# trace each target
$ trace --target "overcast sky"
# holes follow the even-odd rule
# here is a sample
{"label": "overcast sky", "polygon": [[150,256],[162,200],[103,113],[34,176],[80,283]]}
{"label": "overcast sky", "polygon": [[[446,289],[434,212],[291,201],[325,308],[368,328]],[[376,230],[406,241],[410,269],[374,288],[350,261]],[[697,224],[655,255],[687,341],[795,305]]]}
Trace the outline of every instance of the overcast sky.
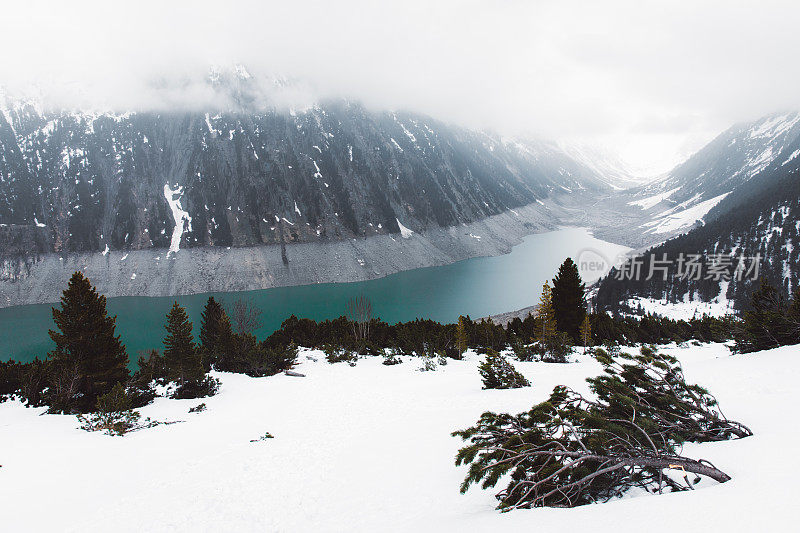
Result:
{"label": "overcast sky", "polygon": [[800,1],[764,0],[746,2],[702,0],[650,2],[644,0],[538,1],[533,0],[269,1],[242,0],[204,1],[17,0],[0,8],[0,84],[15,93],[35,82],[47,100],[135,109],[160,108],[180,103],[202,105],[203,94],[165,95],[154,89],[154,80],[167,80],[206,71],[209,65],[243,63],[257,73],[274,73],[305,81],[317,96],[346,96],[380,108],[409,109],[470,127],[491,129],[505,135],[527,135],[583,141],[609,147],[640,172],[665,171],[733,123],[779,110],[800,108],[800,68],[796,56],[800,46]]}

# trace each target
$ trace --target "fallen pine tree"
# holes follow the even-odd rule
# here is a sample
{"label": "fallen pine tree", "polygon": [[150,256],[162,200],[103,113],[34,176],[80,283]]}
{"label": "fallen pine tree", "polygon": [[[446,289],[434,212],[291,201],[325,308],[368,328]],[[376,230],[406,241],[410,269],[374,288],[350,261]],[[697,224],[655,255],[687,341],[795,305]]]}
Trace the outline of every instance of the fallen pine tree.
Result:
{"label": "fallen pine tree", "polygon": [[456,465],[469,464],[469,470],[460,490],[464,492],[474,483],[488,489],[508,478],[507,486],[497,495],[500,510],[546,506],[568,507],[611,500],[634,488],[655,492],[691,490],[703,475],[721,483],[730,480],[729,476],[707,461],[691,459],[680,454],[682,443],[714,441],[746,437],[753,433],[744,425],[727,419],[720,410],[714,397],[701,386],[686,384],[679,362],[674,358],[643,347],[640,355],[611,357],[600,349],[595,355],[605,368],[604,374],[587,380],[596,399],[589,399],[563,386],[556,387],[548,400],[519,415],[484,413],[475,426],[452,433],[470,442],[457,453]]}

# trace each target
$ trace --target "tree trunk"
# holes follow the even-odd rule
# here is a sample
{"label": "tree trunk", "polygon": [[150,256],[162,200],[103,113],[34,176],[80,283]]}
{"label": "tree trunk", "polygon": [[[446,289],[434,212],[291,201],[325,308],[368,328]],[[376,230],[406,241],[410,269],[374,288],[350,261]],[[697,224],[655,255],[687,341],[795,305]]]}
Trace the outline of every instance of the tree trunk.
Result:
{"label": "tree trunk", "polygon": [[727,475],[709,463],[705,463],[691,459],[678,457],[659,458],[643,457],[635,457],[631,458],[607,458],[620,464],[661,469],[679,469],[687,472],[706,476],[720,483],[723,483],[732,479]]}

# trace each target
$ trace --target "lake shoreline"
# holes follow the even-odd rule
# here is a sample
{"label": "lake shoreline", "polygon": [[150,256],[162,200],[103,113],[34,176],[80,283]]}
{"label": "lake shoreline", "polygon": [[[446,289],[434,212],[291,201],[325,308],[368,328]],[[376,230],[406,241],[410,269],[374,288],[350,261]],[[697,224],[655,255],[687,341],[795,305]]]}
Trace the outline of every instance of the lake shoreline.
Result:
{"label": "lake shoreline", "polygon": [[283,264],[279,245],[238,248],[187,248],[170,255],[166,249],[74,254],[63,257],[57,254],[47,254],[39,257],[20,280],[0,282],[0,308],[58,302],[70,276],[77,270],[81,270],[106,297],[143,296],[149,297],[180,296],[216,292],[235,292],[326,283],[347,283],[377,279],[402,271],[445,265],[475,257],[505,255],[527,236],[555,230],[561,227],[556,218],[539,204],[534,203],[471,223],[402,236],[393,234],[341,241],[291,244],[287,246],[288,265]]}
{"label": "lake shoreline", "polygon": [[[240,295],[262,310],[263,325],[255,332],[257,337],[264,338],[280,327],[281,323],[292,315],[319,321],[339,317],[345,312],[347,301],[355,295],[363,295],[373,303],[374,316],[390,324],[428,318],[441,323],[454,323],[461,314],[475,317],[495,315],[511,309],[519,309],[538,301],[542,284],[553,276],[564,257],[579,257],[582,250],[600,250],[612,255],[628,248],[597,239],[585,228],[569,228],[525,236],[508,254],[469,258],[444,265],[409,269],[373,279],[348,283],[324,283],[279,287],[241,292],[208,292],[189,295],[152,297],[142,296],[109,297],[107,303],[108,314],[116,317],[117,330],[133,362],[139,354],[162,347],[165,316],[175,301],[185,308],[191,321],[198,326],[206,299],[212,296],[227,306]],[[10,359],[26,361],[43,356],[53,347],[46,330],[53,328],[51,304],[35,304],[0,309],[0,361]]]}

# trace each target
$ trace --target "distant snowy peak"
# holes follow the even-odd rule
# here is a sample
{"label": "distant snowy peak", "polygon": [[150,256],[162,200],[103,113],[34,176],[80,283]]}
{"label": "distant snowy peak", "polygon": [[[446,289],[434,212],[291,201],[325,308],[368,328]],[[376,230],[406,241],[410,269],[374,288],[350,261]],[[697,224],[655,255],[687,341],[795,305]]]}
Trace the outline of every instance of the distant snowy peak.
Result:
{"label": "distant snowy peak", "polygon": [[738,124],[725,131],[694,155],[660,179],[643,187],[632,190],[627,205],[646,211],[651,220],[641,227],[646,233],[667,233],[688,229],[702,221],[722,199],[739,187],[760,175],[767,175],[769,169],[777,165],[784,165],[800,155],[800,112],[771,114],[751,123]]}
{"label": "distant snowy peak", "polygon": [[556,181],[562,181],[557,186],[562,192],[571,192],[575,190],[584,190],[589,187],[599,190],[611,191],[624,189],[632,184],[635,180],[622,164],[596,150],[586,148],[582,151],[578,150],[563,143],[540,139],[504,137],[499,140],[506,147],[517,151],[533,161],[549,161],[555,164],[550,169]]}
{"label": "distant snowy peak", "polygon": [[785,151],[800,138],[800,113],[793,112],[769,115],[754,122],[736,125],[724,132],[688,160],[671,171],[662,184],[665,188],[680,188],[673,199],[681,202],[697,196],[698,202],[731,191],[736,187],[756,176],[779,158],[789,156],[791,152]]}
{"label": "distant snowy peak", "polygon": [[[682,254],[704,258],[709,269],[716,260],[721,265],[730,264],[732,270],[742,257],[756,258],[757,266],[752,276],[735,276],[731,271],[726,278],[708,274],[688,279],[675,268],[667,279],[646,279],[642,277],[637,280],[606,278],[601,282],[597,299],[602,308],[640,308],[644,312],[663,312],[661,303],[679,304],[698,313],[721,311],[730,308],[729,301],[737,309],[742,310],[747,306],[753,291],[764,279],[788,297],[800,289],[800,180],[800,138],[796,135],[797,116],[784,115],[769,118],[745,127],[737,128],[737,136],[724,139],[726,144],[736,137],[736,145],[754,139],[762,139],[778,154],[753,176],[740,182],[728,192],[707,198],[699,190],[687,200],[675,203],[680,198],[681,188],[668,189],[644,198],[633,200],[629,204],[654,213],[652,220],[642,225],[642,231],[667,237],[683,233],[651,249],[640,257],[645,273],[648,257],[666,256],[673,261]],[[729,174],[745,176],[740,167],[730,167]],[[752,153],[752,158],[743,160],[746,166],[758,160],[758,153]],[[671,202],[675,205],[670,208],[664,208]]]}
{"label": "distant snowy peak", "polygon": [[558,143],[559,149],[575,160],[593,171],[612,189],[621,190],[644,185],[646,183],[652,181],[653,178],[637,177],[620,158],[601,148],[584,143],[578,143],[562,141]]}

